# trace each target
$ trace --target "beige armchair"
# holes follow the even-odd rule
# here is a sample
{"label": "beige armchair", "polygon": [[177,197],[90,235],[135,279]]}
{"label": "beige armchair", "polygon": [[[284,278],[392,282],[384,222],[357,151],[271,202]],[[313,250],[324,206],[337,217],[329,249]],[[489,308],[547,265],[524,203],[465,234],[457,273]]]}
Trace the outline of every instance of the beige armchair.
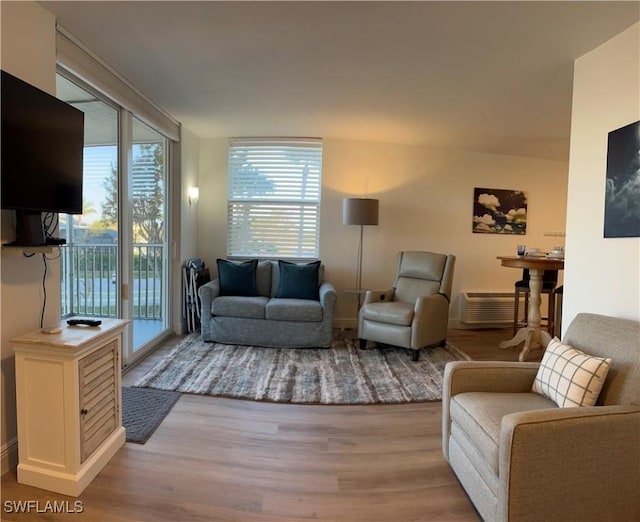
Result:
{"label": "beige armchair", "polygon": [[590,355],[611,358],[612,364],[595,407],[558,408],[553,401],[530,391],[538,369],[539,363],[481,362],[449,362],[445,369],[443,388],[443,453],[481,516],[488,522],[590,522],[640,520],[640,322],[591,314],[578,314],[561,341]]}
{"label": "beige armchair", "polygon": [[419,350],[430,345],[444,345],[447,333],[449,308],[455,261],[455,256],[428,252],[406,252],[398,253],[397,272],[393,288],[382,291],[367,291],[358,316],[358,333],[360,348],[365,349],[368,340],[413,350],[413,360],[417,361],[419,357]]}

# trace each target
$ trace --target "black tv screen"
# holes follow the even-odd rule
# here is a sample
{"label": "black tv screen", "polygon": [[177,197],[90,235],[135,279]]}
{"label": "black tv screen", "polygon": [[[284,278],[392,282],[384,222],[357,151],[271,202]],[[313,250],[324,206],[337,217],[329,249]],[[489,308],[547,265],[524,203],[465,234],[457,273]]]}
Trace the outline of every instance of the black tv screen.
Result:
{"label": "black tv screen", "polygon": [[64,102],[2,70],[0,91],[1,105],[1,208],[32,212],[52,212],[76,214],[82,214],[82,195],[84,128],[84,113]]}

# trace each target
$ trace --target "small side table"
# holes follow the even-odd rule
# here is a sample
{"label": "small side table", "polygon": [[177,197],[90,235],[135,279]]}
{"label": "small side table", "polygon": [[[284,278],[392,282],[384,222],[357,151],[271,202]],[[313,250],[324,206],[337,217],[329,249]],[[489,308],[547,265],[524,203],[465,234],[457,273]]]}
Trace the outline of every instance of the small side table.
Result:
{"label": "small side table", "polygon": [[78,496],[125,442],[125,431],[121,421],[121,376],[120,359],[123,331],[128,321],[117,319],[103,319],[100,327],[67,326],[63,321],[59,334],[44,334],[38,330],[10,339],[15,353],[19,465],[17,469],[18,482],[71,496]]}
{"label": "small side table", "polygon": [[357,299],[357,311],[358,313],[361,306],[362,296],[363,296],[367,293],[368,289],[360,288],[345,288],[344,292],[349,294],[356,295]]}

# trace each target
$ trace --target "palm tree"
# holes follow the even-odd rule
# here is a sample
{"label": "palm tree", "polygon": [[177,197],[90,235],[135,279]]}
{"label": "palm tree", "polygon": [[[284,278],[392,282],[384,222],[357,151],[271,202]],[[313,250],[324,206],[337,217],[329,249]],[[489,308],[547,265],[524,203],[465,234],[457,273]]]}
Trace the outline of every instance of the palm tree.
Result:
{"label": "palm tree", "polygon": [[82,209],[82,213],[76,217],[78,226],[82,226],[83,222],[82,223],[84,215],[95,214],[97,212],[93,203],[89,201],[85,201],[83,197]]}

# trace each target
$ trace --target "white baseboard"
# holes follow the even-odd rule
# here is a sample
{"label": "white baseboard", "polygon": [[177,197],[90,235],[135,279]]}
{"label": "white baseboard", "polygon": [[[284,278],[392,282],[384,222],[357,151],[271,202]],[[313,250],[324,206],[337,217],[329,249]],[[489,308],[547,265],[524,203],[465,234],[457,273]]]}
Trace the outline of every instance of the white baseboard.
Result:
{"label": "white baseboard", "polygon": [[467,329],[471,330],[493,328],[509,328],[513,325],[511,322],[507,323],[491,323],[473,324],[469,324],[461,322],[458,318],[449,318],[448,328],[453,329]]}
{"label": "white baseboard", "polygon": [[354,318],[334,318],[333,323],[333,327],[337,329],[353,329],[357,328],[357,320]]}
{"label": "white baseboard", "polygon": [[183,321],[179,321],[181,322],[174,322],[173,325],[173,330],[176,335],[182,335],[184,334],[186,330],[185,325]]}
{"label": "white baseboard", "polygon": [[18,459],[18,441],[17,437],[15,437],[3,445],[0,450],[0,454],[1,464],[0,463],[1,474],[3,475],[7,472],[17,467]]}

